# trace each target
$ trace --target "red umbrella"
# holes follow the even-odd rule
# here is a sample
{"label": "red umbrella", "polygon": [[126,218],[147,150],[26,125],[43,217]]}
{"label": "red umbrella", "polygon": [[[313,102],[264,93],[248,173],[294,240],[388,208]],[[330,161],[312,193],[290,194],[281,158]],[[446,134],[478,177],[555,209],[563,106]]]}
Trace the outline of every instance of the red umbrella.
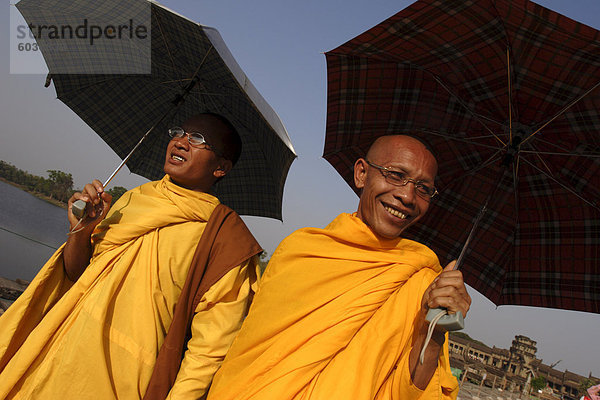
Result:
{"label": "red umbrella", "polygon": [[483,204],[490,200],[466,250],[462,269],[467,283],[498,305],[509,304],[548,307],[600,313],[600,32],[527,0],[420,0],[383,22],[326,54],[328,73],[328,113],[324,156],[352,187],[352,166],[377,136],[395,133],[410,133],[430,143],[439,162],[439,196],[434,198],[427,217],[407,232],[407,236],[430,246],[444,261],[457,258]]}

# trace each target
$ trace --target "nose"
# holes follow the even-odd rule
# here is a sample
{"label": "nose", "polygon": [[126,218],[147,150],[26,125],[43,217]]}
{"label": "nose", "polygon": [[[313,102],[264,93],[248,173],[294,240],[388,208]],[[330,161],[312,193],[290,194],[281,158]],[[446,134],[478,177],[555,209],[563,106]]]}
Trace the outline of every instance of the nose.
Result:
{"label": "nose", "polygon": [[182,137],[176,137],[171,140],[175,140],[175,144],[176,148],[181,149],[189,150],[190,143],[189,142],[189,137],[187,133]]}
{"label": "nose", "polygon": [[410,179],[405,185],[401,186],[397,186],[394,193],[394,197],[401,201],[403,205],[411,209],[415,207],[417,194],[415,188],[415,183]]}

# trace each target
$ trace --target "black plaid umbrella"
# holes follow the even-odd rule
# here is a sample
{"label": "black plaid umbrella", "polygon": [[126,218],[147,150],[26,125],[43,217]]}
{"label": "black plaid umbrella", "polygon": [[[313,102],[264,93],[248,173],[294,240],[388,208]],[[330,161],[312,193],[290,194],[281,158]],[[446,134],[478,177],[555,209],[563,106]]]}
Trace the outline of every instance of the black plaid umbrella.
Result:
{"label": "black plaid umbrella", "polygon": [[164,154],[168,142],[167,129],[200,112],[213,112],[226,116],[236,127],[243,141],[243,152],[236,166],[215,188],[220,200],[241,214],[280,218],[284,183],[289,169],[296,156],[289,137],[279,118],[247,78],[229,51],[216,30],[195,23],[155,3],[145,0],[92,2],[88,0],[21,0],[16,6],[30,25],[48,66],[58,97],[92,128],[121,158],[125,158],[144,134],[155,126],[126,163],[130,171],[150,179],[160,179],[163,175]]}
{"label": "black plaid umbrella", "polygon": [[421,0],[327,54],[328,78],[327,132],[324,156],[352,186],[352,165],[358,157],[362,157],[374,139],[384,134],[411,133],[431,143],[439,163],[439,196],[433,199],[427,216],[406,235],[431,247],[444,261],[457,258],[480,208],[489,197],[488,207],[467,248],[462,269],[467,283],[497,304],[529,305],[600,313],[600,32],[527,0]]}

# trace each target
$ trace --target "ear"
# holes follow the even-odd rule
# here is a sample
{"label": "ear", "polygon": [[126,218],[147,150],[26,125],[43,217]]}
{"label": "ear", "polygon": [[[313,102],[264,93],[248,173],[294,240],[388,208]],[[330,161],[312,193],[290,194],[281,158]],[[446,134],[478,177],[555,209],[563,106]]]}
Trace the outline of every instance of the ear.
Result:
{"label": "ear", "polygon": [[362,189],[365,186],[367,170],[366,169],[366,162],[363,158],[359,158],[355,163],[354,166],[354,181],[355,185],[358,189]]}
{"label": "ear", "polygon": [[219,162],[219,163],[216,169],[214,170],[213,175],[217,178],[221,178],[225,176],[232,169],[233,165],[232,161],[222,158]]}

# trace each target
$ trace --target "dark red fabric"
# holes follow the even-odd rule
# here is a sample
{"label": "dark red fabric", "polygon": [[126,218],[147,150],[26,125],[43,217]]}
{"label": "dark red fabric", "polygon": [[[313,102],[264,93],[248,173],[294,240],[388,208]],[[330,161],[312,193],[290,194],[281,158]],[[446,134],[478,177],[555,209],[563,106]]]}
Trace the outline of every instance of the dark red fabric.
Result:
{"label": "dark red fabric", "polygon": [[[600,32],[527,0],[421,0],[357,37],[326,54],[328,75],[327,131],[323,155],[353,188],[352,166],[356,159],[363,156],[373,140],[381,135],[410,132],[431,143],[439,164],[439,196],[433,200],[428,216],[406,235],[434,248],[443,263],[457,257],[480,206],[498,181],[500,189],[473,240],[462,269],[467,283],[497,304],[515,304],[600,312],[600,89]],[[517,162],[503,168],[502,162],[512,144]],[[587,91],[592,90],[574,105],[568,106]],[[514,139],[518,134],[524,141],[519,147]]]}

